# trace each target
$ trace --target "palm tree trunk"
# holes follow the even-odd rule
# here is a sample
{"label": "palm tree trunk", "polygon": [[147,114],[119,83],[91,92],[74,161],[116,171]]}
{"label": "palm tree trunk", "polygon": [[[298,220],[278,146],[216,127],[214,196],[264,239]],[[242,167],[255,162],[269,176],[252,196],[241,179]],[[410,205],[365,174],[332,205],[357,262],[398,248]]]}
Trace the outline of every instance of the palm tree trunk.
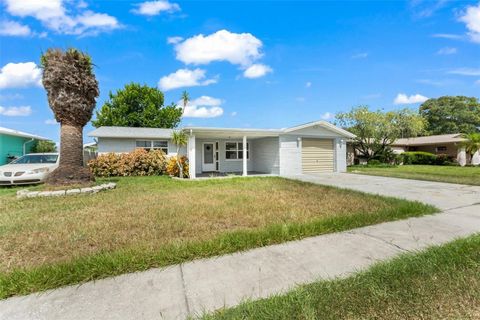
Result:
{"label": "palm tree trunk", "polygon": [[55,185],[76,184],[84,184],[94,180],[93,176],[88,169],[83,166],[83,126],[78,126],[66,124],[61,124],[60,145],[60,158],[59,167],[48,176],[47,183]]}

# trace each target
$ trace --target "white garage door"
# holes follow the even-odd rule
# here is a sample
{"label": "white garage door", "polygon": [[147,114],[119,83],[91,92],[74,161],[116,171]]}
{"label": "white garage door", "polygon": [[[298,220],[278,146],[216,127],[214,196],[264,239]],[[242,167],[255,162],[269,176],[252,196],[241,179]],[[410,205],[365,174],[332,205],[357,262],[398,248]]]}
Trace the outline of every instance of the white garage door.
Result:
{"label": "white garage door", "polygon": [[334,172],[334,154],[333,139],[318,139],[302,138],[302,173],[313,173]]}

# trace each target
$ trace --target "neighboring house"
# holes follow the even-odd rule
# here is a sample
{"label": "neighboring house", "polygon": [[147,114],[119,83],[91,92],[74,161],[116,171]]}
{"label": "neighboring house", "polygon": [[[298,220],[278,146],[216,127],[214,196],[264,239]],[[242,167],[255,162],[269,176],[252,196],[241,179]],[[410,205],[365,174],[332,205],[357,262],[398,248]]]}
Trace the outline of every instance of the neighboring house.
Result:
{"label": "neighboring house", "polygon": [[47,140],[49,139],[40,136],[34,135],[27,133],[6,128],[0,127],[0,166],[10,162],[15,159],[25,154],[30,152],[33,145],[35,141],[43,140]]}
{"label": "neighboring house", "polygon": [[[346,171],[346,140],[354,137],[354,135],[325,121],[318,121],[284,129],[250,129],[228,128],[194,127],[185,127],[181,129],[188,134],[188,146],[180,150],[181,154],[186,154],[189,160],[190,177],[195,178],[198,174],[215,172],[226,173],[241,172],[244,176],[249,172],[285,175],[292,175],[304,173],[340,172]],[[87,135],[97,138],[99,154],[112,152],[116,153],[129,152],[136,148],[155,149],[161,149],[168,155],[176,155],[176,146],[170,141],[173,129],[118,127],[100,127]]]}
{"label": "neighboring house", "polygon": [[[437,135],[397,139],[391,146],[391,147],[395,153],[400,154],[404,152],[415,151],[421,151],[436,154],[443,154],[448,156],[452,159],[462,164],[469,161],[465,152],[465,150],[462,146],[462,142],[466,141],[459,132],[456,134]],[[348,165],[353,164],[354,158],[358,158],[358,156],[354,156],[353,147],[350,142],[348,145]]]}

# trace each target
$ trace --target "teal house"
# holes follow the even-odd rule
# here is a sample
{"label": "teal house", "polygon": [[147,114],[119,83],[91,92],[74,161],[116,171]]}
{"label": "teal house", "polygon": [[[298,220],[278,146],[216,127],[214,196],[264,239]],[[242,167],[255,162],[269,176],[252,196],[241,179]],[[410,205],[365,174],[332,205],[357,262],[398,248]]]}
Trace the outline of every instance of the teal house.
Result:
{"label": "teal house", "polygon": [[33,145],[35,141],[45,140],[49,140],[49,139],[39,136],[23,132],[5,128],[0,127],[0,165],[6,164],[10,162],[16,158],[21,156],[30,152]]}

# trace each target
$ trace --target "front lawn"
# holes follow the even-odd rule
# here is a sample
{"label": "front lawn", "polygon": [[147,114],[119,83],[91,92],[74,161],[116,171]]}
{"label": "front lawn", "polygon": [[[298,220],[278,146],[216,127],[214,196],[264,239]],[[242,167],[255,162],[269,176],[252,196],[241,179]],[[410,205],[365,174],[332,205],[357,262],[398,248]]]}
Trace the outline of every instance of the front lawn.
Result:
{"label": "front lawn", "polygon": [[18,188],[5,188],[0,194],[0,298],[28,293],[109,276],[177,263],[197,258],[213,256],[320,234],[334,232],[397,219],[433,213],[437,209],[419,203],[371,195],[274,177],[238,178],[192,181],[181,181],[163,177],[133,177],[108,180],[117,182],[117,189],[96,194],[51,198],[15,199],[15,193]]}
{"label": "front lawn", "polygon": [[247,302],[233,309],[219,311],[215,314],[204,316],[204,320],[235,319],[275,320],[306,319],[386,319],[393,320],[416,319],[480,319],[480,234],[469,238],[456,241],[440,247],[434,247],[420,254],[406,254],[391,261],[378,264],[366,271],[347,278],[330,281],[322,281],[300,287],[286,294],[254,302]]}
{"label": "front lawn", "polygon": [[348,168],[349,172],[354,173],[401,178],[412,179],[453,183],[473,185],[480,185],[480,167],[441,166],[423,165],[404,165],[392,167],[360,166],[352,166]]}

